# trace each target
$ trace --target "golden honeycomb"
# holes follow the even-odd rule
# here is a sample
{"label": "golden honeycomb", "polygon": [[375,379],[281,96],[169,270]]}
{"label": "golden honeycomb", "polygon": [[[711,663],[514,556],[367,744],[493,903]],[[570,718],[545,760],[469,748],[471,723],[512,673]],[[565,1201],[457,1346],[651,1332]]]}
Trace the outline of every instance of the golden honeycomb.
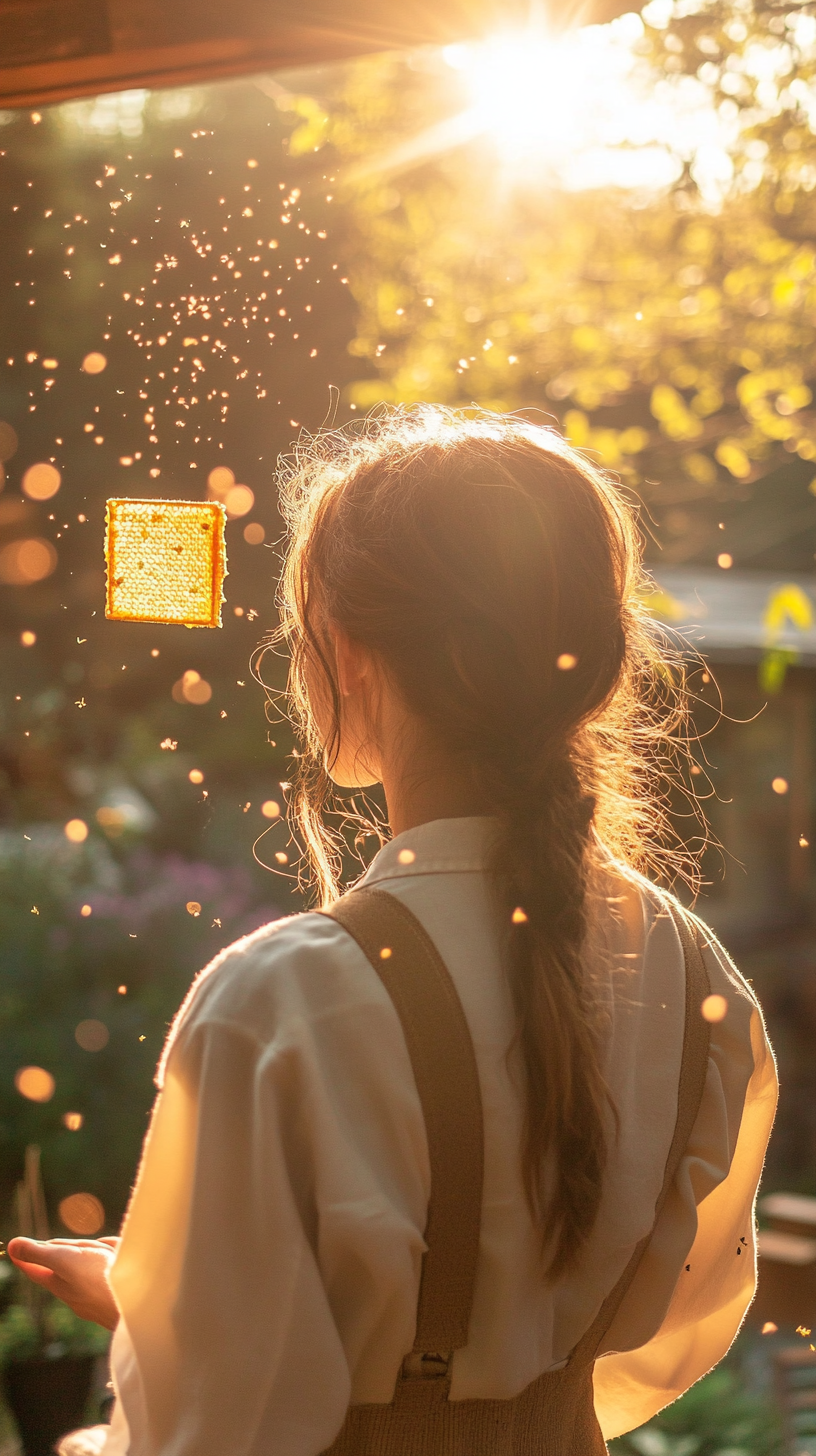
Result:
{"label": "golden honeycomb", "polygon": [[105,553],[107,572],[106,616],[111,619],[207,627],[220,627],[224,577],[227,573],[225,537],[226,510],[220,502],[112,499],[107,502]]}

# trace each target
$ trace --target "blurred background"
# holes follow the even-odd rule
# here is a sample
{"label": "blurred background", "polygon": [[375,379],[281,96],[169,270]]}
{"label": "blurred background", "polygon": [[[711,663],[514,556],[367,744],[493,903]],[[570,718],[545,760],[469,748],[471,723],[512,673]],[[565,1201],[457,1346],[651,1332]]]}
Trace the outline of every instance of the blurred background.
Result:
{"label": "blurred background", "polygon": [[[759,991],[780,1061],[783,1093],[763,1190],[800,1196],[766,1223],[812,1247],[787,1264],[811,1317],[815,1308],[816,1148],[816,924],[812,841],[816,672],[816,21],[809,5],[753,5],[750,0],[651,0],[641,14],[555,36],[533,32],[174,90],[135,90],[0,115],[0,1228],[115,1233],[124,1211],[152,1101],[154,1068],[170,1021],[194,974],[235,937],[302,906],[284,814],[294,741],[250,669],[251,652],[274,624],[281,524],[276,505],[275,464],[302,432],[348,422],[384,401],[430,400],[514,410],[554,426],[615,474],[640,505],[655,616],[700,658],[693,672],[699,742],[686,788],[700,797],[713,831],[697,905]],[[104,620],[104,503],[109,496],[223,500],[230,570],[220,632]],[[698,1437],[650,1428],[630,1449],[649,1453],[783,1450],[778,1426],[750,1435]],[[284,686],[286,662],[268,653],[263,672],[272,689]],[[699,844],[700,826],[677,799],[679,833]]]}

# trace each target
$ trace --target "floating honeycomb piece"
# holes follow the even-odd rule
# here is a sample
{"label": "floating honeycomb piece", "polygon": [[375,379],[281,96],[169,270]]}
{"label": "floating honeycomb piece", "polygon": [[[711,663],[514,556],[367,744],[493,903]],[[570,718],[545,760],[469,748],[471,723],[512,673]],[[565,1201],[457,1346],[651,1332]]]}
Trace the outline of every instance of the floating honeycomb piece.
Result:
{"label": "floating honeycomb piece", "polygon": [[112,499],[107,502],[105,554],[107,571],[106,615],[109,619],[220,628],[224,578],[227,573],[225,538],[226,510],[220,502],[206,502]]}

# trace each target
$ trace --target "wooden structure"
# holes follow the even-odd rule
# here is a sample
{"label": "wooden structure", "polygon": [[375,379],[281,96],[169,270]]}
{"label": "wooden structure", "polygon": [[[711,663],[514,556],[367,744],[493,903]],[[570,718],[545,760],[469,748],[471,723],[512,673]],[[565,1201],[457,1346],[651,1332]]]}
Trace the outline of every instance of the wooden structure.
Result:
{"label": "wooden structure", "polygon": [[[88,94],[133,88],[184,85],[260,71],[319,64],[374,51],[452,42],[527,24],[531,9],[529,0],[365,0],[203,0],[0,0],[0,108],[35,106]],[[552,27],[606,21],[632,7],[623,0],[551,0],[547,21]]]}
{"label": "wooden structure", "polygon": [[816,1447],[816,1355],[808,1343],[797,1346],[789,1346],[779,1351],[774,1359],[775,1392],[783,1423],[786,1456],[808,1456]]}
{"label": "wooden structure", "polygon": [[[693,730],[702,736],[692,746],[694,785],[711,828],[711,841],[702,861],[702,885],[696,911],[716,932],[758,993],[781,1061],[781,1099],[765,1175],[768,1190],[799,1186],[804,1172],[816,1164],[816,826],[816,577],[813,573],[665,566],[653,570],[656,588],[651,605],[681,652],[690,652],[694,700]],[[761,1210],[767,1226],[760,1243],[760,1293],[749,1317],[760,1324],[772,1321],[791,1335],[799,1323],[816,1329],[816,1201],[774,1194]],[[693,844],[696,828],[685,796],[676,794],[677,830]],[[769,683],[766,674],[770,651],[786,655],[785,671]]]}
{"label": "wooden structure", "polygon": [[[706,771],[696,785],[706,797],[704,810],[726,857],[713,850],[705,869],[706,885],[698,909],[737,957],[739,964],[760,938],[773,937],[778,947],[783,932],[800,928],[815,912],[814,882],[816,783],[816,578],[811,574],[729,570],[660,568],[653,570],[657,589],[651,607],[680,650],[710,664],[719,687],[709,689],[709,708],[698,705],[694,727],[705,736],[694,754]],[[771,629],[768,607],[786,593],[798,593],[811,625],[798,625],[786,616]],[[788,664],[774,690],[761,684],[760,665],[770,649],[790,655]],[[704,687],[698,674],[694,689],[704,696]]]}
{"label": "wooden structure", "polygon": [[[798,1327],[812,1330],[816,1322],[816,1198],[781,1192],[767,1195],[759,1201],[759,1211],[768,1226],[759,1232],[759,1276],[757,1296],[749,1314],[749,1321],[760,1328],[770,1321],[788,1334]],[[816,1356],[811,1356],[809,1364],[816,1364]]]}

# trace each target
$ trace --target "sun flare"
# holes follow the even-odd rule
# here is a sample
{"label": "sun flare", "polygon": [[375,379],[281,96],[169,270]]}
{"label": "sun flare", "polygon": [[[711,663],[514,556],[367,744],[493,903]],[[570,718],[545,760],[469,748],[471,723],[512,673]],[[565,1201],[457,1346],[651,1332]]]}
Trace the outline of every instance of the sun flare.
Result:
{"label": "sun flare", "polygon": [[645,29],[641,16],[630,12],[605,25],[584,26],[554,34],[538,26],[495,35],[482,41],[446,46],[441,53],[444,87],[461,104],[447,118],[355,169],[358,177],[398,173],[477,141],[494,152],[505,184],[548,185],[572,191],[609,187],[653,192],[673,185],[687,164],[705,199],[716,203],[734,173],[729,154],[735,135],[734,121],[716,107],[710,89],[694,76],[668,77],[658,74],[641,52]]}
{"label": "sun flare", "polygon": [[656,80],[638,54],[637,44],[645,32],[640,15],[627,14],[607,25],[586,27],[552,35],[539,28],[498,35],[481,43],[446,47],[443,53],[446,64],[461,76],[469,102],[466,112],[469,134],[491,140],[505,169],[530,176],[547,174],[556,184],[574,191],[601,186],[656,188],[675,182],[690,154],[722,143],[721,124],[705,88],[689,77],[690,85],[669,86]]}

